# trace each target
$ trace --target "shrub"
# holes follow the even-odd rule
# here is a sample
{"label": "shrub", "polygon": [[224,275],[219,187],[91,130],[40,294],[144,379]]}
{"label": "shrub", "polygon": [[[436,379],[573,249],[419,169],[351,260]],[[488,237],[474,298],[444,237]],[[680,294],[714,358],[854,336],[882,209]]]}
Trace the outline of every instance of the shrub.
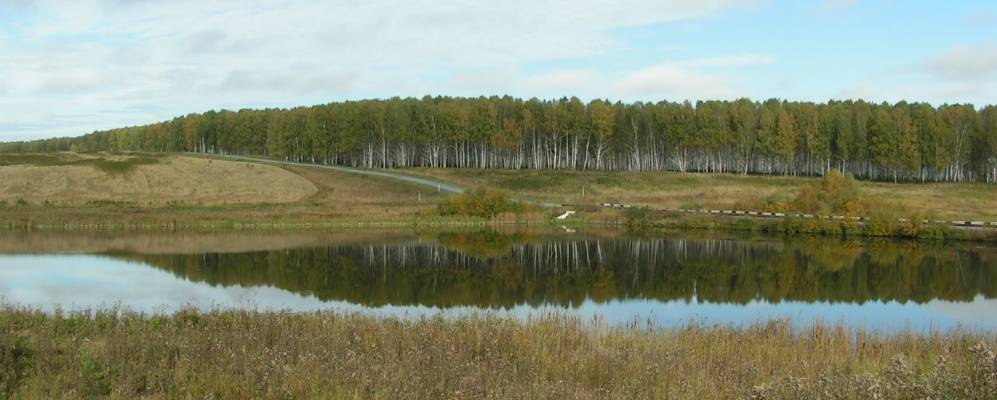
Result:
{"label": "shrub", "polygon": [[801,233],[802,229],[802,225],[801,221],[797,218],[793,216],[787,216],[781,221],[781,225],[780,229],[783,233],[790,234],[796,234]]}
{"label": "shrub", "polygon": [[802,220],[799,225],[799,231],[802,233],[815,234],[824,235],[833,233],[832,231],[832,227],[828,224],[822,219],[816,218]]}
{"label": "shrub", "polygon": [[814,185],[807,185],[802,187],[793,202],[794,208],[798,210],[809,212],[815,212],[821,208],[821,201],[818,187]]}
{"label": "shrub", "polygon": [[678,228],[693,229],[713,229],[716,225],[716,221],[715,219],[705,215],[693,215],[681,218],[677,223]]}
{"label": "shrub", "polygon": [[857,184],[852,176],[843,174],[836,170],[831,170],[818,182],[804,186],[791,202],[794,208],[801,211],[826,214],[846,212],[851,208],[853,212],[861,203]]}
{"label": "shrub", "polygon": [[499,214],[507,212],[517,212],[521,211],[521,205],[513,201],[504,193],[485,189],[468,191],[452,197],[438,207],[441,215],[453,215],[472,216],[493,218]]}
{"label": "shrub", "polygon": [[934,240],[943,240],[946,238],[951,236],[951,229],[947,224],[935,222],[929,222],[922,227],[917,236],[919,239]]}
{"label": "shrub", "polygon": [[765,205],[763,210],[769,212],[786,212],[790,210],[790,204],[792,200],[783,194],[778,193],[770,196],[765,200]]}
{"label": "shrub", "polygon": [[871,214],[865,224],[865,234],[869,236],[879,236],[883,237],[896,235],[898,232],[898,223],[897,218],[893,213],[881,210]]}
{"label": "shrub", "polygon": [[758,229],[757,223],[751,218],[739,218],[733,225],[733,229],[741,231],[754,231]]}
{"label": "shrub", "polygon": [[653,225],[653,217],[651,212],[652,211],[644,207],[634,207],[624,210],[624,216],[627,229],[636,230],[641,230],[649,228]]}
{"label": "shrub", "polygon": [[858,236],[862,235],[863,231],[862,226],[858,224],[855,220],[853,220],[849,217],[844,220],[838,221],[837,226],[842,235],[846,237],[854,236]]}
{"label": "shrub", "polygon": [[909,216],[902,222],[898,222],[899,228],[898,233],[902,236],[910,238],[914,238],[919,236],[922,230],[924,225],[923,221],[924,217],[916,213]]}

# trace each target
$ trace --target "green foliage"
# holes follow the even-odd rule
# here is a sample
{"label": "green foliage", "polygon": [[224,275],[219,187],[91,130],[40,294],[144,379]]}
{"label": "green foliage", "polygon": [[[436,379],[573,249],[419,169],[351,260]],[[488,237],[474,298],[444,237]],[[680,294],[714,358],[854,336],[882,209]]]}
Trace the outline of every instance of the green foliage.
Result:
{"label": "green foliage", "polygon": [[841,233],[845,237],[853,237],[862,236],[864,233],[864,227],[850,217],[846,217],[846,219],[837,222],[837,226]]}
{"label": "green foliage", "polygon": [[943,240],[952,236],[952,229],[948,224],[931,221],[922,226],[920,230],[917,233],[917,238],[928,240]]}
{"label": "green foliage", "polygon": [[786,216],[780,223],[780,231],[786,234],[791,235],[795,235],[803,233],[803,225],[802,220],[794,216]]}
{"label": "green foliage", "polygon": [[639,231],[648,229],[654,226],[655,216],[653,210],[643,207],[632,207],[625,210],[624,213],[625,222],[627,229]]}
{"label": "green foliage", "polygon": [[522,212],[522,205],[510,199],[508,195],[502,192],[494,191],[486,189],[479,189],[477,190],[471,190],[452,197],[440,204],[438,209],[440,214],[445,216],[452,215],[481,217],[492,218],[500,214],[510,212]]}
{"label": "green foliage", "polygon": [[740,218],[735,221],[733,225],[733,229],[740,231],[755,231],[759,229],[758,225],[753,218]]}
{"label": "green foliage", "polygon": [[741,99],[734,101],[628,103],[594,100],[586,104],[575,98],[549,100],[496,97],[461,98],[429,97],[350,101],[289,109],[214,111],[183,116],[155,124],[100,131],[80,137],[0,144],[0,152],[107,151],[191,152],[256,155],[299,161],[369,167],[427,167],[610,170],[660,170],[819,176],[835,168],[865,179],[920,181],[997,181],[997,112],[995,106],[947,105],[936,107],[922,103],[869,104],[863,101],[833,101],[823,104],[772,99],[762,102]]}
{"label": "green foliage", "polygon": [[898,221],[898,235],[903,237],[912,238],[919,237],[924,227],[924,216],[917,213],[915,213],[908,216],[901,221]]}
{"label": "green foliage", "polygon": [[867,236],[880,237],[890,237],[899,234],[899,228],[898,216],[894,213],[887,209],[880,209],[871,213],[869,217],[865,220],[864,232]]}
{"label": "green foliage", "polygon": [[690,216],[684,216],[676,222],[677,227],[685,229],[712,229],[717,228],[717,219],[704,215],[692,215]]}
{"label": "green foliage", "polygon": [[0,397],[7,398],[13,393],[23,380],[29,376],[33,365],[33,356],[35,351],[29,340],[19,335],[0,335],[0,372]]}
{"label": "green foliage", "polygon": [[857,211],[855,206],[860,204],[860,196],[858,186],[853,177],[845,175],[836,170],[831,170],[818,182],[804,186],[793,201],[793,205],[796,210],[813,213],[819,213],[824,215],[835,214],[840,214]]}

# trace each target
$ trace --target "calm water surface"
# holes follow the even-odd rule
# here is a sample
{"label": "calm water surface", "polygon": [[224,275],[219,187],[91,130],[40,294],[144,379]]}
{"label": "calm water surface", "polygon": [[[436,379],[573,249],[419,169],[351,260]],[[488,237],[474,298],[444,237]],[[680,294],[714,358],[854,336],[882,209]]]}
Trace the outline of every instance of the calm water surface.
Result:
{"label": "calm water surface", "polygon": [[651,322],[658,326],[677,326],[693,320],[705,324],[743,325],[775,318],[788,318],[801,325],[819,320],[881,330],[967,328],[997,331],[997,247],[964,244],[943,246],[901,242],[873,242],[808,239],[719,238],[677,235],[653,237],[574,234],[509,234],[480,232],[457,233],[361,235],[351,234],[195,237],[162,235],[155,237],[83,237],[66,235],[4,234],[0,239],[0,296],[3,302],[51,310],[111,307],[116,306],[148,312],[170,312],[182,307],[311,310],[329,310],[404,317],[485,313],[523,318],[542,313],[557,312],[616,323]]}

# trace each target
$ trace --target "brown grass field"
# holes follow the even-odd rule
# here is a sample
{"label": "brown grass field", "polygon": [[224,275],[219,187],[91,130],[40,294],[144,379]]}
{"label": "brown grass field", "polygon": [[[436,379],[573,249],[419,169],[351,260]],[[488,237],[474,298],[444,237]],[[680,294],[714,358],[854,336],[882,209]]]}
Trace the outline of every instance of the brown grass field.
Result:
{"label": "brown grass field", "polygon": [[[0,154],[0,177],[17,177],[0,181],[0,227],[45,227],[56,228],[148,225],[153,228],[192,226],[226,227],[235,224],[271,227],[275,225],[306,226],[326,223],[361,224],[368,222],[407,222],[426,209],[431,209],[447,195],[432,189],[387,179],[314,168],[293,166],[274,166],[266,164],[172,155],[158,155],[155,160],[127,168],[115,165],[116,171],[77,161],[93,155],[59,154],[60,160],[21,160]],[[58,179],[30,179],[31,185],[25,184],[29,176],[63,176]],[[109,189],[118,182],[131,189]],[[65,165],[64,158],[80,164]],[[151,185],[150,174],[160,178]],[[138,157],[116,156],[125,160]],[[69,167],[76,175],[66,174]],[[192,168],[198,172],[188,174]]]}
{"label": "brown grass field", "polygon": [[197,312],[185,310],[171,316],[147,316],[114,310],[56,315],[4,306],[0,311],[0,398],[33,399],[64,398],[253,398],[276,399],[318,398],[383,399],[730,399],[914,399],[925,398],[992,399],[997,390],[997,340],[992,333],[968,332],[882,334],[836,326],[793,327],[782,321],[763,322],[743,329],[691,325],[675,329],[652,329],[640,323],[618,328],[556,316],[523,322],[485,317],[450,319],[404,320],[324,313]]}
{"label": "brown grass field", "polygon": [[100,160],[111,165],[119,164],[120,171],[104,168],[87,161],[97,159],[97,155],[58,153],[38,162],[0,166],[0,202],[15,203],[19,200],[31,204],[50,204],[72,206],[109,202],[120,202],[149,207],[159,207],[171,204],[189,204],[205,206],[265,203],[291,203],[313,196],[318,190],[312,182],[292,172],[276,167],[251,163],[176,156],[153,156],[103,155]]}

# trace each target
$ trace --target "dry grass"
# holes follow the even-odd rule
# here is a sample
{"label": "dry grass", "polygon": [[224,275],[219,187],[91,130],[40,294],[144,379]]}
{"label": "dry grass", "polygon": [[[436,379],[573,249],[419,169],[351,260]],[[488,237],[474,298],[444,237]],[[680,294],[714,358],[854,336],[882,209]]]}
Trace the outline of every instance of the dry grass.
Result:
{"label": "dry grass", "polygon": [[997,341],[993,334],[956,331],[946,333],[885,335],[836,327],[820,326],[799,330],[783,322],[762,323],[745,329],[694,326],[673,330],[650,330],[637,326],[613,329],[558,317],[522,322],[491,318],[437,319],[412,321],[326,314],[182,311],[172,316],[144,316],[113,311],[65,315],[6,308],[0,311],[0,397],[21,398],[405,398],[598,399],[673,398],[794,398],[863,399],[953,398],[992,399],[997,390],[997,358],[993,351]]}
{"label": "dry grass", "polygon": [[236,225],[281,226],[313,226],[327,223],[406,222],[416,218],[422,210],[433,209],[447,194],[405,182],[316,168],[266,165],[257,163],[221,160],[202,157],[163,156],[156,165],[139,165],[121,174],[109,174],[89,165],[65,165],[68,161],[90,159],[91,155],[61,153],[55,156],[45,155],[18,156],[0,155],[0,161],[7,160],[0,168],[0,228],[21,228],[136,227],[223,227]]}
{"label": "dry grass", "polygon": [[0,167],[0,202],[8,203],[49,204],[68,206],[82,206],[107,203],[151,207],[159,207],[171,204],[187,204],[204,206],[259,203],[286,203],[298,201],[316,193],[317,189],[310,181],[280,168],[259,164],[174,156],[131,156],[103,157],[99,159],[71,153],[61,153],[56,156],[46,155],[3,156],[7,164]]}
{"label": "dry grass", "polygon": [[[505,190],[517,196],[556,203],[592,205],[607,202],[618,202],[664,208],[731,208],[740,202],[752,202],[772,196],[793,197],[798,189],[816,178],[660,172],[511,171],[505,170],[414,169],[406,172],[449,181],[466,186]],[[941,183],[931,184],[899,184],[861,181],[859,185],[862,193],[880,203],[908,211],[950,219],[974,219],[997,221],[997,185]]]}
{"label": "dry grass", "polygon": [[298,166],[281,166],[283,168],[309,180],[319,189],[318,193],[305,201],[287,207],[285,212],[321,215],[324,218],[363,218],[392,219],[413,217],[422,209],[433,207],[440,201],[450,195],[429,188],[385,178],[353,174],[323,169]]}

